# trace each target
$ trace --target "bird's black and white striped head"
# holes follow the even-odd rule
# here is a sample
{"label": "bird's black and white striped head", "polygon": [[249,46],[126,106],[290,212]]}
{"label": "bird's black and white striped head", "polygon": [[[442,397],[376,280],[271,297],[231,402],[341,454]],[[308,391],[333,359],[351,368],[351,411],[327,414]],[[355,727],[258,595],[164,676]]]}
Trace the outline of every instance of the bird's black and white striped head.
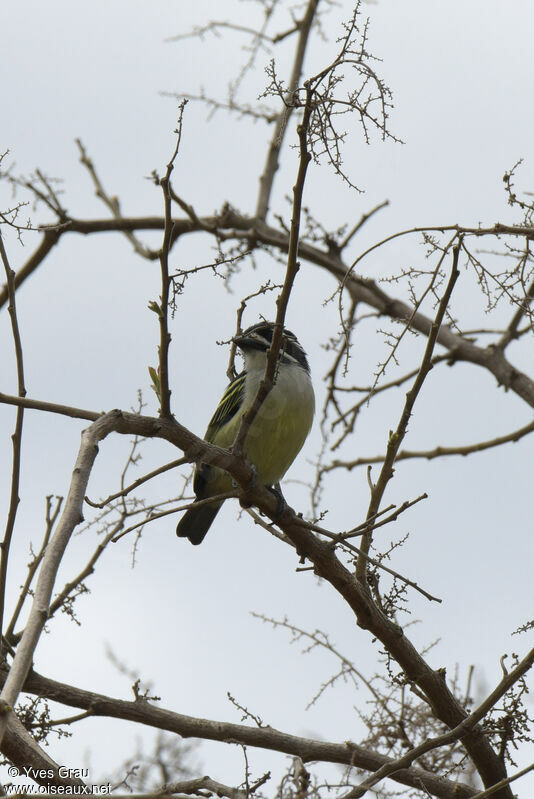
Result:
{"label": "bird's black and white striped head", "polygon": [[[274,324],[269,322],[260,322],[248,328],[241,334],[235,337],[234,341],[241,350],[245,356],[255,351],[266,354],[271,345],[274,331]],[[297,365],[301,367],[309,374],[310,370],[306,354],[296,337],[292,332],[284,328],[279,356],[280,363],[290,365]]]}

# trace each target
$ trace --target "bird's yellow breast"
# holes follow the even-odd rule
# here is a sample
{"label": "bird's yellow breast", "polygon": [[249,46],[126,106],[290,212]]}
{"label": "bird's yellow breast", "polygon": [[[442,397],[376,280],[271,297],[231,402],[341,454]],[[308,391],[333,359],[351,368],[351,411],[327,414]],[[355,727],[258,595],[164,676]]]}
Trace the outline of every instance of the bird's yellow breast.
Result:
{"label": "bird's yellow breast", "polygon": [[[280,369],[275,385],[262,404],[249,429],[244,444],[244,451],[256,469],[258,480],[265,485],[271,486],[281,480],[302,447],[311,428],[314,412],[314,393],[309,376],[302,368]],[[232,445],[238,432],[243,416],[255,400],[258,382],[255,380],[246,385],[244,401],[241,409],[226,426],[217,433],[215,444],[226,448]],[[207,495],[229,491],[231,487],[231,479],[228,474],[218,469],[213,469],[209,479],[210,486]]]}

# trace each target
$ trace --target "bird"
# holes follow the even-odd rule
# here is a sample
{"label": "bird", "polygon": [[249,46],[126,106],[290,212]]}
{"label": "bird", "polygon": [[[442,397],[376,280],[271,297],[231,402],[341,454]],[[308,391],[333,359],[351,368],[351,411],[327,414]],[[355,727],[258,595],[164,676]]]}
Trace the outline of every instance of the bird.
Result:
{"label": "bird", "polygon": [[[306,353],[293,333],[284,328],[273,387],[261,405],[248,430],[243,445],[243,451],[254,467],[256,481],[270,488],[279,483],[300,451],[312,426],[315,408],[314,392]],[[234,442],[244,415],[254,403],[260,383],[265,375],[268,352],[272,342],[275,325],[270,322],[260,321],[232,339],[244,357],[244,369],[226,388],[205,433],[204,440],[223,448],[229,448]],[[222,500],[191,507],[184,514],[176,527],[177,536],[188,538],[193,545],[199,545],[204,539],[224,501]],[[233,485],[231,476],[221,468],[202,463],[196,465],[193,486],[197,502],[231,490]]]}

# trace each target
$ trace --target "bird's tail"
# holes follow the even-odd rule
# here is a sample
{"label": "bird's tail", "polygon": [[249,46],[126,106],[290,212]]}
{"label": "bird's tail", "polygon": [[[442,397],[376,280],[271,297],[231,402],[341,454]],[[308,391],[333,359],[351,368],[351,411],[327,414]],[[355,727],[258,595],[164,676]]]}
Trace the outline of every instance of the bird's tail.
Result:
{"label": "bird's tail", "polygon": [[176,533],[179,537],[187,537],[193,545],[199,545],[203,540],[216,516],[220,509],[222,502],[218,503],[214,503],[204,504],[198,507],[192,507],[184,514],[177,526]]}

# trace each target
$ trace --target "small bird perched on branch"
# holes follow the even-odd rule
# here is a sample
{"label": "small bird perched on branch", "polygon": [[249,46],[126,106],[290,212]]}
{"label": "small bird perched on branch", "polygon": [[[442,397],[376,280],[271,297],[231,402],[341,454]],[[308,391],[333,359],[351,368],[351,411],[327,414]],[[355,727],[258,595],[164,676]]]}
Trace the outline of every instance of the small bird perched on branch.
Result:
{"label": "small bird perched on branch", "polygon": [[[281,480],[303,446],[311,427],[314,415],[315,401],[306,354],[294,334],[284,328],[273,386],[261,405],[246,434],[243,449],[256,471],[257,481],[270,488]],[[223,448],[229,448],[235,441],[243,417],[253,404],[266,369],[267,355],[273,338],[274,324],[261,322],[250,327],[233,340],[244,356],[244,370],[227,387],[206,431],[205,440]],[[224,500],[193,507],[185,512],[177,527],[177,536],[189,538],[193,545],[201,544]],[[195,469],[194,488],[196,502],[232,490],[231,476],[220,468],[200,463]]]}

